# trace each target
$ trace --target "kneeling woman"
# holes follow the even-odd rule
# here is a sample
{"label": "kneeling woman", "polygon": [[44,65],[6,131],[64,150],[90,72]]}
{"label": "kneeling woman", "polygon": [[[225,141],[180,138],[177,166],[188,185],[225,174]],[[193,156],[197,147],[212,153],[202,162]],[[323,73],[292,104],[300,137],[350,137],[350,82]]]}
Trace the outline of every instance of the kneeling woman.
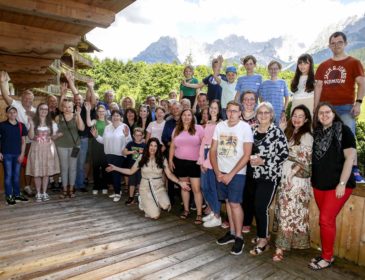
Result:
{"label": "kneeling woman", "polygon": [[107,169],[108,172],[117,171],[126,175],[131,175],[141,169],[142,179],[140,185],[140,208],[142,208],[148,218],[158,219],[160,215],[160,209],[169,210],[171,207],[169,199],[164,185],[163,176],[163,171],[168,178],[176,184],[180,185],[182,189],[189,191],[191,189],[186,182],[179,181],[177,177],[170,171],[167,161],[163,156],[161,149],[161,144],[157,138],[150,138],[147,143],[147,147],[141,157],[134,164],[131,169],[120,168],[110,164]]}

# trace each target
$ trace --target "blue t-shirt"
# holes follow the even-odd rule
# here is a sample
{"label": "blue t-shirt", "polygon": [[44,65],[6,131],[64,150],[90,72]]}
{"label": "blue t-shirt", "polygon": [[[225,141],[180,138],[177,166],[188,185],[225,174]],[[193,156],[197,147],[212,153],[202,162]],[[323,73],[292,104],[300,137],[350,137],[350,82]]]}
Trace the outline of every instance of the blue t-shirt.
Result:
{"label": "blue t-shirt", "polygon": [[[206,86],[207,84],[207,97],[209,102],[215,99],[219,99],[217,100],[221,101],[222,90],[221,86],[217,83],[212,74],[202,80],[202,81]],[[223,80],[227,81],[227,79],[225,75],[219,74],[220,78]]]}
{"label": "blue t-shirt", "polygon": [[[8,120],[5,121],[0,123],[0,133],[1,153],[4,154],[21,155],[21,144],[22,146],[21,136],[27,136],[28,132],[26,127],[23,123],[19,122],[18,121],[15,125],[11,124]],[[22,127],[22,133],[20,136],[20,124]]]}
{"label": "blue t-shirt", "polygon": [[289,95],[288,89],[285,81],[281,79],[277,79],[279,80],[267,80],[262,83],[259,89],[259,95],[262,101],[269,102],[271,103],[274,109],[275,115],[275,123],[278,125],[280,121],[280,117],[282,112],[283,109],[284,111],[284,97],[288,97]]}
{"label": "blue t-shirt", "polygon": [[262,76],[258,74],[253,74],[255,75],[250,75],[242,76],[238,78],[236,87],[236,91],[240,93],[240,100],[241,98],[242,93],[249,90],[255,92],[258,97],[258,92],[259,88],[262,83]]}

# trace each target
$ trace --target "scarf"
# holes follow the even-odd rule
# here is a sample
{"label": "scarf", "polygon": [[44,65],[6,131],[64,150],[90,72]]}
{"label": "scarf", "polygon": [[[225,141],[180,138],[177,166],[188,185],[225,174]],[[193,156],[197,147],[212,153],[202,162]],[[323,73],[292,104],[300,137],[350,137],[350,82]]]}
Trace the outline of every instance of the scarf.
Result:
{"label": "scarf", "polygon": [[315,158],[315,159],[319,161],[326,153],[331,145],[333,140],[337,142],[338,146],[337,144],[338,150],[341,146],[342,138],[342,123],[340,122],[334,122],[331,127],[325,129],[324,130],[322,126],[317,127],[314,131],[314,139],[313,154]]}

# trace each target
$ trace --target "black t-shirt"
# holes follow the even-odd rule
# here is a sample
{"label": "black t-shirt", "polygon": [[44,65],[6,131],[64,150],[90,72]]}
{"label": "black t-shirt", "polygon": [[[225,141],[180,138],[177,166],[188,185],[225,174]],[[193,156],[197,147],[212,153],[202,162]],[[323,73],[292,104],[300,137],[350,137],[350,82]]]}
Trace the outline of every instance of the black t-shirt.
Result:
{"label": "black t-shirt", "polygon": [[127,164],[129,168],[132,167],[135,162],[142,153],[143,155],[144,148],[145,150],[146,144],[144,143],[139,143],[139,144],[133,141],[131,141],[126,145],[126,149],[129,151],[138,151],[138,154],[128,155],[127,158]]}
{"label": "black t-shirt", "polygon": [[[86,128],[82,131],[79,130],[78,133],[80,137],[84,137],[93,138],[93,136],[90,131],[91,127],[88,127],[87,125],[86,118],[87,112],[85,107],[84,104],[81,108],[81,112],[80,115],[84,123],[85,127]],[[91,108],[90,115],[91,120],[96,119],[96,110]]]}
{"label": "black t-shirt", "polygon": [[[312,177],[311,179],[313,187],[320,190],[334,190],[340,182],[340,178],[344,164],[345,158],[343,153],[339,154],[337,145],[338,145],[337,139],[333,139],[331,144],[325,155],[319,160],[316,159],[313,150],[312,171]],[[349,127],[343,124],[342,134],[341,151],[348,148],[356,148],[356,140]],[[354,176],[352,172],[345,187],[351,188],[355,188],[356,184]]]}

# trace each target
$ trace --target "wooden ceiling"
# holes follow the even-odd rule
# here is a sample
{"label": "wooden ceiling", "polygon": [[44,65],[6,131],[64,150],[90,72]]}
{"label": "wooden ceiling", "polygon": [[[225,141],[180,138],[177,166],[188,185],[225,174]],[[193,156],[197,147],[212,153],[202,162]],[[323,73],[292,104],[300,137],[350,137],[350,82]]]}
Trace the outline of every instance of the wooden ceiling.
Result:
{"label": "wooden ceiling", "polygon": [[116,14],[136,0],[30,0],[0,0],[0,70],[4,70],[8,72],[15,87],[24,88],[43,85],[52,82],[51,73],[49,73],[48,68],[55,59],[59,59],[67,48],[72,47],[76,47],[84,35],[96,27],[106,28],[114,22]]}

